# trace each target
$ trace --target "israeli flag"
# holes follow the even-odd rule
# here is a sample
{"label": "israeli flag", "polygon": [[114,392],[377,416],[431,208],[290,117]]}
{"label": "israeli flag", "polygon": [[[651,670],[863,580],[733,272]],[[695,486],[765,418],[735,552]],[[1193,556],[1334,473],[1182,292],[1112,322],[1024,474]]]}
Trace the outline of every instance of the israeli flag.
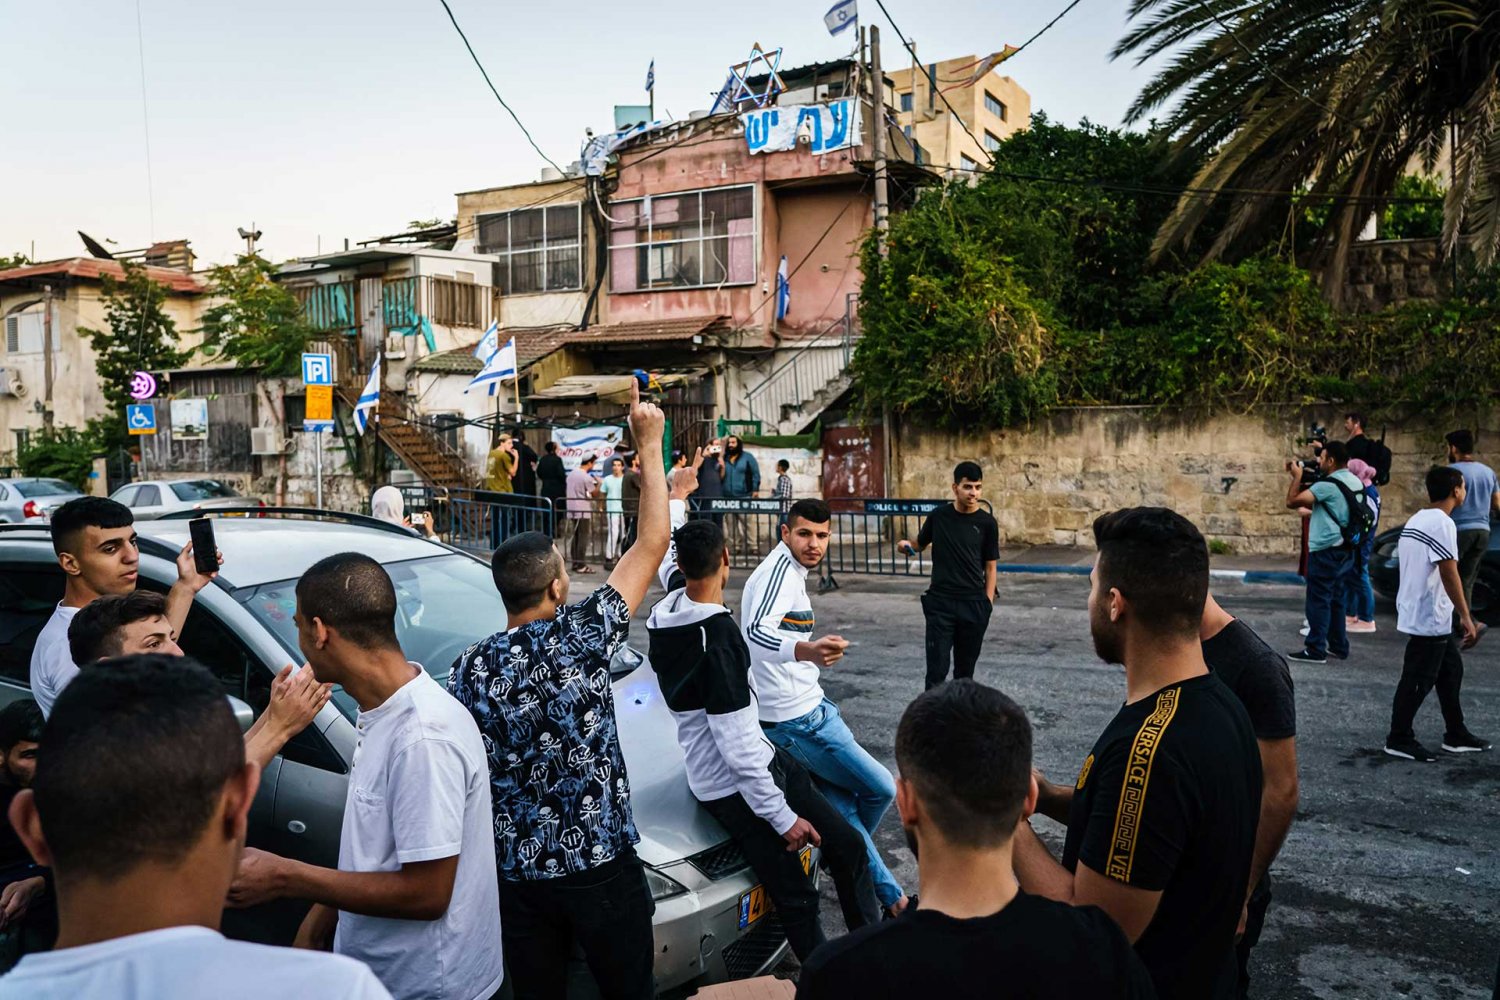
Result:
{"label": "israeli flag", "polygon": [[477,386],[486,387],[490,395],[495,395],[498,387],[502,381],[516,378],[517,372],[515,336],[513,336],[489,358],[483,370],[474,377],[464,391],[466,393]]}
{"label": "israeli flag", "polygon": [[710,109],[710,115],[717,115],[733,111],[735,107],[732,97],[736,77],[731,73],[718,93]]}
{"label": "israeli flag", "polygon": [[778,321],[786,317],[790,304],[791,298],[787,260],[784,254],[780,259],[777,274],[777,296],[776,317]]}
{"label": "israeli flag", "polygon": [[825,17],[825,24],[830,34],[836,36],[850,27],[857,25],[858,16],[856,0],[842,0],[829,9]]}
{"label": "israeli flag", "polygon": [[487,329],[472,353],[473,357],[483,362],[487,362],[499,348],[498,334],[499,330],[498,320],[494,320]]}
{"label": "israeli flag", "polygon": [[654,59],[652,59],[649,65],[646,79],[645,90],[650,93],[654,88]]}
{"label": "israeli flag", "polygon": [[380,369],[381,355],[377,353],[367,382],[354,408],[354,420],[357,432],[362,436],[368,425],[371,413],[377,410],[380,396]]}

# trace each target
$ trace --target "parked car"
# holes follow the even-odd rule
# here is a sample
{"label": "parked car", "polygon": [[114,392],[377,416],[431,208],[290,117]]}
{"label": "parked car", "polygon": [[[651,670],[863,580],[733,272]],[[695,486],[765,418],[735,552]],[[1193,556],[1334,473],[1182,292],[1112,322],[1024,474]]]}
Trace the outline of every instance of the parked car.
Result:
{"label": "parked car", "polygon": [[[361,551],[380,561],[392,576],[398,596],[397,632],[406,653],[444,683],[451,664],[466,647],[503,625],[506,616],[486,564],[466,553],[373,519],[352,515],[293,516],[274,512],[261,519],[215,519],[216,541],[224,556],[223,571],[198,597],[179,640],[183,650],[216,672],[228,695],[247,703],[258,717],[267,704],[272,676],[287,662],[302,663],[293,620],[296,580],[317,560],[340,551]],[[631,779],[634,816],[642,839],[638,846],[655,900],[655,974],[660,991],[751,976],[773,968],[787,948],[777,917],[763,905],[763,894],[737,846],[692,796],[672,721],[650,665],[627,646],[616,656],[611,673],[621,741]],[[347,778],[357,738],[354,701],[340,689],[318,716],[267,768],[250,814],[249,844],[318,865],[336,866]],[[0,705],[28,695],[30,648],[63,593],[63,580],[45,526],[0,528]],[[165,592],[176,579],[175,556],[188,540],[188,514],[140,524],[140,586]],[[226,914],[225,933],[238,937],[289,945],[307,906],[284,901]],[[587,971],[580,961],[572,977],[589,996]]]}
{"label": "parked car", "polygon": [[137,520],[152,519],[185,510],[204,511],[221,509],[266,506],[263,499],[245,496],[221,481],[212,478],[133,482],[115,491],[111,498],[129,507]]}
{"label": "parked car", "polygon": [[[1482,559],[1478,576],[1474,585],[1471,610],[1475,618],[1490,624],[1500,624],[1500,525],[1493,522],[1489,546]],[[1399,573],[1398,544],[1401,531],[1399,527],[1381,533],[1375,538],[1370,563],[1371,585],[1378,595],[1392,601],[1396,599],[1399,588]]]}
{"label": "parked car", "polygon": [[20,478],[0,479],[0,523],[18,524],[30,521],[43,522],[48,521],[53,510],[70,500],[83,495],[80,491],[60,479],[28,477]]}

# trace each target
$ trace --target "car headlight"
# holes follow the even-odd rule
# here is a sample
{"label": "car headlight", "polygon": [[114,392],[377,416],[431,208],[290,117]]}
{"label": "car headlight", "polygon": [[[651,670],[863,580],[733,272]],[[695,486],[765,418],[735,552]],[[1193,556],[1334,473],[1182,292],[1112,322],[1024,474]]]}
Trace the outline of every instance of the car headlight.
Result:
{"label": "car headlight", "polygon": [[646,864],[644,868],[648,885],[651,891],[653,901],[659,901],[687,893],[687,888],[675,880]]}

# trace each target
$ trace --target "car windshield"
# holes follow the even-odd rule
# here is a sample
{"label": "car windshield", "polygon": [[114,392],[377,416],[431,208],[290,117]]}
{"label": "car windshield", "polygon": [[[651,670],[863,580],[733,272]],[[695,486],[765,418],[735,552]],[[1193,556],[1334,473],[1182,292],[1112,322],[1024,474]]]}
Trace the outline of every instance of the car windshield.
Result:
{"label": "car windshield", "polygon": [[14,483],[15,488],[22,496],[29,498],[72,494],[78,492],[75,488],[60,480],[52,479],[38,479]]}
{"label": "car windshield", "polygon": [[219,498],[229,498],[241,496],[236,490],[222,483],[212,480],[195,480],[191,481],[175,482],[170,484],[171,489],[178,499],[184,501],[198,501]]}
{"label": "car windshield", "polygon": [[[423,665],[435,679],[444,684],[453,662],[469,645],[505,627],[506,614],[487,565],[459,554],[446,554],[427,558],[384,564],[396,587],[398,603],[396,631],[403,650],[410,659]],[[302,662],[294,619],[296,578],[237,590],[235,596],[281,643],[298,663]],[[333,701],[350,720],[358,713],[357,704],[340,689],[336,689]]]}

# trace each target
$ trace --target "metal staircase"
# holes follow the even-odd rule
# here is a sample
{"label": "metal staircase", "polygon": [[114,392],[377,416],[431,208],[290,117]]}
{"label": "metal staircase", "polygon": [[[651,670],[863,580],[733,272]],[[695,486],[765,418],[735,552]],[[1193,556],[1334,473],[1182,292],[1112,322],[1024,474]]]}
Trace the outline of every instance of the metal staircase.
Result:
{"label": "metal staircase", "polygon": [[765,434],[796,434],[804,431],[850,387],[852,379],[848,372],[855,339],[852,333],[852,319],[847,315],[810,339],[808,343],[774,369],[759,383],[745,393],[745,406],[750,418],[761,421]]}
{"label": "metal staircase", "polygon": [[[418,414],[403,393],[383,390],[378,408],[378,420],[371,423],[379,438],[404,464],[430,487],[452,489],[473,487],[475,483],[462,456],[448,444],[426,418]],[[345,403],[352,408],[360,391],[341,384],[338,391]]]}

